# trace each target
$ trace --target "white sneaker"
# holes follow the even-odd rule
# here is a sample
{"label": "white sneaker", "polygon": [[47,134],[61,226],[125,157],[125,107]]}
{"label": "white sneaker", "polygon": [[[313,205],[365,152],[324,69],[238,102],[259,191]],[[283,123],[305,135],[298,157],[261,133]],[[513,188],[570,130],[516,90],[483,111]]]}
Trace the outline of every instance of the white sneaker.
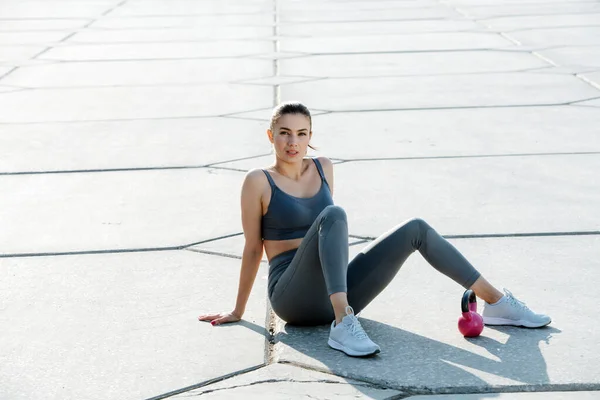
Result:
{"label": "white sneaker", "polygon": [[352,307],[347,306],[345,311],[347,315],[343,318],[341,323],[336,326],[335,319],[332,323],[328,343],[330,347],[343,352],[350,356],[365,356],[378,353],[380,352],[380,347],[370,340],[360,323],[358,319],[354,314]]}
{"label": "white sneaker", "polygon": [[539,328],[547,325],[552,321],[549,316],[535,313],[531,310],[522,302],[515,298],[510,291],[504,288],[505,296],[499,302],[492,305],[486,302],[484,304],[484,309],[482,314],[485,325],[504,325],[521,326],[531,328]]}

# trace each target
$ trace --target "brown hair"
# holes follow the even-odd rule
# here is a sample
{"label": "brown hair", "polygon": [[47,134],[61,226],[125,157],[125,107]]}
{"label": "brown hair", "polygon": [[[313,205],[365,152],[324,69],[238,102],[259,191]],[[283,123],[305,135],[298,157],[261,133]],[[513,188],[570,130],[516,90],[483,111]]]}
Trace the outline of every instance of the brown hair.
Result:
{"label": "brown hair", "polygon": [[[310,125],[310,131],[312,131],[312,118],[309,109],[303,104],[299,102],[295,101],[288,101],[280,104],[272,110],[273,112],[271,117],[269,130],[273,131],[274,126],[281,116],[288,114],[298,114],[303,115],[308,118]],[[307,146],[314,150],[317,149],[310,144]]]}

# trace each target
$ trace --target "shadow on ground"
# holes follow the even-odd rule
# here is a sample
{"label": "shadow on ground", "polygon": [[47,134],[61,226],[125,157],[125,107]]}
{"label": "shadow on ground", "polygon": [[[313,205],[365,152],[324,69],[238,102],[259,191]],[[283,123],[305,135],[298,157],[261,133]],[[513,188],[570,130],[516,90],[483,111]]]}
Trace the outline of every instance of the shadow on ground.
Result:
{"label": "shadow on ground", "polygon": [[[382,353],[366,358],[352,358],[329,348],[327,344],[329,326],[307,328],[286,324],[283,331],[277,334],[276,341],[285,346],[281,351],[281,361],[310,365],[320,369],[324,367],[336,375],[366,381],[412,394],[447,393],[481,393],[481,398],[490,398],[495,394],[482,392],[498,391],[501,387],[504,391],[511,386],[521,389],[535,390],[535,386],[542,387],[550,383],[546,362],[540,350],[540,342],[550,343],[550,338],[562,330],[550,326],[539,329],[526,329],[511,327],[486,327],[481,337],[464,339],[485,350],[489,355],[485,356],[405,330],[372,320],[361,318],[361,323],[372,339],[382,347]],[[504,343],[485,335],[487,331],[500,331],[508,337]]]}

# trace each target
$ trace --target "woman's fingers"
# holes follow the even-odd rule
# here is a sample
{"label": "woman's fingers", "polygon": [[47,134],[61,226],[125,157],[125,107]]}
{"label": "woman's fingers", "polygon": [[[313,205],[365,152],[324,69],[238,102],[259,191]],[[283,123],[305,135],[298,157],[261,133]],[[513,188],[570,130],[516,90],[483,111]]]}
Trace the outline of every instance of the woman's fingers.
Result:
{"label": "woman's fingers", "polygon": [[219,325],[225,323],[231,322],[235,322],[240,320],[240,318],[236,316],[231,313],[221,313],[219,314],[212,314],[200,315],[198,318],[199,321],[209,321],[213,325]]}
{"label": "woman's fingers", "polygon": [[204,315],[200,315],[198,318],[199,321],[211,321],[222,316],[219,314],[206,314]]}
{"label": "woman's fingers", "polygon": [[223,316],[212,321],[211,320],[211,325],[215,326],[216,325],[220,325],[225,323],[236,322],[240,320],[240,319],[235,316],[231,314],[228,314]]}

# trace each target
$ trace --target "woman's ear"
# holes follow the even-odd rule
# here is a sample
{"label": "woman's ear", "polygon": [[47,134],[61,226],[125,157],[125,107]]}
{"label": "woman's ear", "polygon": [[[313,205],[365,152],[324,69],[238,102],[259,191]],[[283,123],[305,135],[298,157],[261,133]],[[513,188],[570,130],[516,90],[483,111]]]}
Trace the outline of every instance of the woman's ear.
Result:
{"label": "woman's ear", "polygon": [[270,142],[273,143],[273,131],[272,133],[271,129],[267,129],[267,135],[269,139]]}

